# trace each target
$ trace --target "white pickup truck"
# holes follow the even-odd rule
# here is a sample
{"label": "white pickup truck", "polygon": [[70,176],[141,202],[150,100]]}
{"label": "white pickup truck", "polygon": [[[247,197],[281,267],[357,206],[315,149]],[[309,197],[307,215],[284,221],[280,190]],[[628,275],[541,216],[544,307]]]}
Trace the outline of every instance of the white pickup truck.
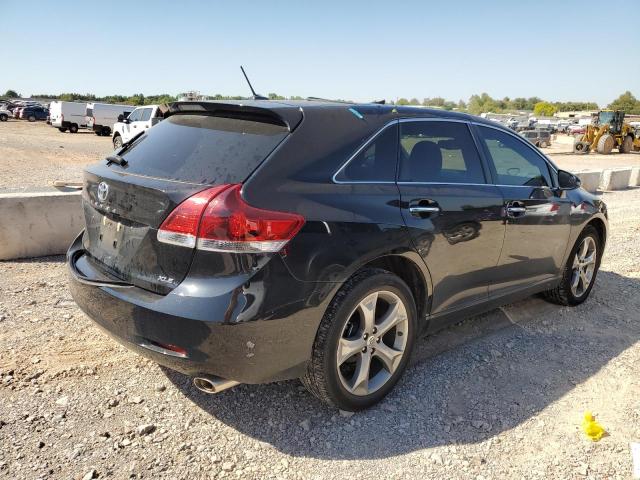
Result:
{"label": "white pickup truck", "polygon": [[163,119],[163,111],[160,105],[148,105],[135,108],[127,117],[121,116],[113,126],[113,132],[112,139],[114,148],[117,149],[121,148],[123,144],[127,142],[139,133],[153,126]]}

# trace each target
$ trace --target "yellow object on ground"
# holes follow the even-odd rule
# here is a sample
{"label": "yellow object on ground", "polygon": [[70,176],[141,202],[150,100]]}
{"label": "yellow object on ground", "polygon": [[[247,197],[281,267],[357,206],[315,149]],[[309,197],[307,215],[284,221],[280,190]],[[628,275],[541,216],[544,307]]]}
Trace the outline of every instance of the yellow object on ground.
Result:
{"label": "yellow object on ground", "polygon": [[606,432],[604,428],[595,420],[595,418],[591,412],[587,411],[584,415],[582,426],[583,430],[588,437],[593,441],[599,441],[603,436]]}

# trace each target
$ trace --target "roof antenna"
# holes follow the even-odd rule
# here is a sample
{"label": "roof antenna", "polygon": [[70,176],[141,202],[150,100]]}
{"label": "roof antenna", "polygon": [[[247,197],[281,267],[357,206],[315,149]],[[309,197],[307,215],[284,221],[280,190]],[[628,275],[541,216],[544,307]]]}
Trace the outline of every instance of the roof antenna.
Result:
{"label": "roof antenna", "polygon": [[253,99],[256,100],[268,100],[268,98],[260,95],[256,93],[252,86],[244,69],[243,66],[240,66],[242,72],[246,80],[253,95]]}

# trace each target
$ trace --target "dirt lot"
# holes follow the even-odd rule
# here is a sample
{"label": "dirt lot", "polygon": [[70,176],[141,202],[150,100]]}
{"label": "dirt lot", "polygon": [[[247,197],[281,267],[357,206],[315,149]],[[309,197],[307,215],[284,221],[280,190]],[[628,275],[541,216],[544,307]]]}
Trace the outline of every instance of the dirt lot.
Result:
{"label": "dirt lot", "polygon": [[[163,478],[178,479],[238,478],[327,479],[409,478],[512,479],[631,478],[632,463],[628,442],[640,442],[640,256],[637,241],[640,235],[640,189],[605,194],[611,217],[610,240],[591,299],[577,308],[559,308],[536,297],[467,321],[420,342],[414,363],[393,393],[378,407],[350,416],[321,405],[295,381],[260,386],[242,385],[214,397],[197,391],[186,377],[166,370],[122,348],[95,327],[74,304],[67,290],[63,257],[0,263],[0,454],[0,478],[15,479]],[[598,443],[589,442],[579,428],[583,411],[592,409],[609,434]]]}
{"label": "dirt lot", "polygon": [[54,180],[80,181],[82,177],[82,168],[86,165],[101,159],[112,150],[110,137],[99,137],[92,132],[81,129],[77,134],[63,133],[43,122],[30,123],[25,121],[10,120],[0,123],[0,190],[21,190],[35,187],[50,186]]}
{"label": "dirt lot", "polygon": [[[82,167],[99,160],[112,151],[110,138],[97,136],[91,132],[81,130],[78,134],[62,133],[42,122],[34,123],[12,120],[0,124],[0,182],[0,190],[22,190],[51,185],[54,180],[80,181],[82,176]],[[570,154],[572,138],[560,134],[557,141],[549,148],[543,149],[560,167],[573,171],[577,171],[640,165],[640,153],[604,155],[591,154],[586,156]]]}

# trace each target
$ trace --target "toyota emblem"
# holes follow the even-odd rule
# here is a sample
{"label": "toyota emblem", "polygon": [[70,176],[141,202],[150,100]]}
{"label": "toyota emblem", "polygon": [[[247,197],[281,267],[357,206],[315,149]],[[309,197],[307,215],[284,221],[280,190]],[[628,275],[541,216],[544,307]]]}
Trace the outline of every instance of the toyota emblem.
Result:
{"label": "toyota emblem", "polygon": [[109,191],[109,187],[107,183],[103,182],[102,182],[98,185],[97,194],[98,200],[101,202],[105,202],[107,198]]}

